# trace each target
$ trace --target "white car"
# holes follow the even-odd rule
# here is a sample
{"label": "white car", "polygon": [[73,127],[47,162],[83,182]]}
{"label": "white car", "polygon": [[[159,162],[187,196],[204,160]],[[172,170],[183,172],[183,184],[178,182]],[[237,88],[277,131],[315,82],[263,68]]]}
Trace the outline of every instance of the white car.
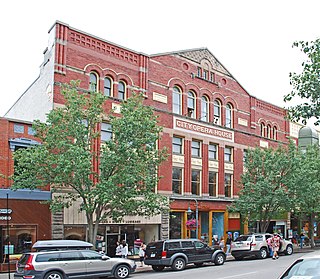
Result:
{"label": "white car", "polygon": [[316,250],[316,252],[309,253],[295,260],[282,274],[278,279],[320,279],[320,252]]}

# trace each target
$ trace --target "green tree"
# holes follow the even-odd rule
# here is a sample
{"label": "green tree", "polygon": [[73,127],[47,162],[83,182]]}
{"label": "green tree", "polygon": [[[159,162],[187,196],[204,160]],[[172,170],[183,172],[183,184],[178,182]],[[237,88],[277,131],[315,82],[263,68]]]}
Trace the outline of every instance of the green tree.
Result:
{"label": "green tree", "polygon": [[284,97],[284,101],[288,102],[297,96],[300,104],[288,108],[288,115],[290,119],[297,122],[301,120],[304,125],[306,121],[312,117],[316,117],[316,125],[320,125],[320,54],[320,39],[317,40],[309,42],[300,41],[293,44],[293,47],[298,47],[307,56],[307,60],[302,63],[303,70],[301,74],[294,73],[290,73],[290,83],[293,87],[292,92],[288,94]]}
{"label": "green tree", "polygon": [[269,148],[265,149],[259,148],[251,149],[247,151],[245,159],[245,171],[241,177],[240,186],[239,198],[234,201],[230,208],[231,211],[239,212],[241,215],[249,224],[258,222],[260,232],[266,232],[271,219],[280,213],[286,212],[290,207],[290,198],[288,195],[288,190],[286,183],[290,180],[291,172],[294,162],[293,158],[295,153],[295,148],[292,142],[287,149],[281,146],[276,149]]}
{"label": "green tree", "polygon": [[[15,158],[18,162],[18,168],[14,177],[14,188],[28,188],[33,189],[50,185],[51,190],[54,194],[50,206],[53,211],[58,211],[70,206],[77,200],[82,201],[79,210],[85,212],[89,229],[89,241],[95,243],[99,223],[109,217],[118,221],[122,220],[125,215],[137,215],[150,216],[160,213],[167,205],[167,199],[155,191],[159,179],[157,168],[165,160],[166,150],[157,150],[157,143],[162,129],[158,124],[157,117],[151,108],[143,105],[143,95],[135,94],[121,105],[121,116],[116,118],[111,110],[107,116],[103,113],[105,98],[101,93],[80,94],[77,89],[79,83],[74,81],[62,87],[62,94],[65,99],[65,106],[51,111],[48,115],[46,123],[35,121],[33,127],[42,144],[36,147],[20,150],[15,153]],[[101,147],[96,144],[101,134],[99,128],[104,118],[107,118],[112,126],[112,139],[106,142]]]}
{"label": "green tree", "polygon": [[313,224],[318,221],[317,215],[320,214],[320,153],[318,145],[312,145],[307,148],[305,152],[298,152],[298,164],[295,173],[294,184],[293,182],[291,188],[293,200],[293,209],[296,215],[301,217],[306,216],[309,223],[309,237],[311,240],[311,244],[314,248],[314,241]]}

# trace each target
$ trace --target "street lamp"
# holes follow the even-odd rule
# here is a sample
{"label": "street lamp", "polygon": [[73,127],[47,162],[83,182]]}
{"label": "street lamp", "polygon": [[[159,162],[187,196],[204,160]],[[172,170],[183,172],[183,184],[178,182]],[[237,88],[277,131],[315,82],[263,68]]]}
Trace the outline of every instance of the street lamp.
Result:
{"label": "street lamp", "polygon": [[[197,199],[192,199],[195,201],[196,209],[196,238],[198,238],[198,203]],[[193,213],[193,212],[190,207],[190,204],[189,204],[187,212],[187,214],[189,214]]]}

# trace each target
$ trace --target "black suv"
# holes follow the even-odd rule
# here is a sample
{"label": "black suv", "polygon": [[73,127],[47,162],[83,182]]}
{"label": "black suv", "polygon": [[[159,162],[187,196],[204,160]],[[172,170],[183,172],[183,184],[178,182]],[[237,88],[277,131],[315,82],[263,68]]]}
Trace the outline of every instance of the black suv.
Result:
{"label": "black suv", "polygon": [[179,271],[184,269],[187,264],[193,263],[197,266],[201,266],[205,262],[212,262],[216,265],[222,265],[225,261],[226,257],[225,253],[221,250],[216,248],[210,247],[205,243],[197,239],[172,239],[170,240],[162,240],[154,242],[149,243],[146,249],[145,264],[151,265],[153,270],[158,271],[162,271],[166,267],[172,267],[173,270]]}

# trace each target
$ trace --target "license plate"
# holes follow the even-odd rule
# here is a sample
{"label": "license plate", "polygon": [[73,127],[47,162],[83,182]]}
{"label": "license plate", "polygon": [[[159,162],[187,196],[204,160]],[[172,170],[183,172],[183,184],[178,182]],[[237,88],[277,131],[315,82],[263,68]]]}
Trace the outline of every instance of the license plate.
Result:
{"label": "license plate", "polygon": [[151,253],[150,257],[155,257],[155,253]]}

